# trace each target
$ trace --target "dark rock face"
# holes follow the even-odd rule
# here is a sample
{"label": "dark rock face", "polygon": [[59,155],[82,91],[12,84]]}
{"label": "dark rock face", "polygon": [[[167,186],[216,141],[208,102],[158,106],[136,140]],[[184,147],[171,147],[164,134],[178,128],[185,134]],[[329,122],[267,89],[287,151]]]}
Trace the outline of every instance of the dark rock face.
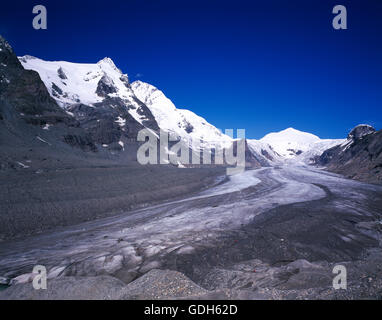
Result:
{"label": "dark rock face", "polygon": [[72,146],[81,148],[82,150],[87,151],[97,152],[97,149],[92,140],[90,136],[88,135],[79,136],[79,135],[68,134],[63,137],[63,138],[66,143]]}
{"label": "dark rock face", "polygon": [[110,78],[106,75],[105,75],[99,80],[96,92],[100,97],[105,97],[109,94],[118,92],[117,91],[117,90],[111,78]]}
{"label": "dark rock face", "polygon": [[82,104],[75,104],[67,108],[79,122],[81,127],[86,131],[94,142],[101,145],[106,145],[114,150],[121,150],[120,141],[135,143],[137,142],[137,136],[138,132],[148,126],[152,131],[159,132],[159,128],[153,116],[146,106],[139,101],[141,105],[138,107],[137,112],[142,118],[142,124],[135,120],[128,111],[131,108],[137,108],[119,98],[113,98],[107,97],[104,101],[94,104],[94,106],[89,106]]}
{"label": "dark rock face", "polygon": [[68,116],[59,107],[54,100],[49,94],[45,86],[41,80],[37,72],[24,69],[9,45],[2,37],[0,40],[0,48],[2,49],[0,52],[0,79],[1,77],[0,88],[1,98],[6,100],[12,103],[14,109],[31,117],[38,115],[42,116],[48,113],[55,113],[57,117],[68,118]]}
{"label": "dark rock face", "polygon": [[375,129],[370,126],[361,125],[356,127],[350,132],[346,143],[327,150],[317,159],[317,163],[321,165],[327,166],[328,170],[345,175],[347,177],[367,182],[376,183],[382,183],[382,130],[376,132]]}
{"label": "dark rock face", "polygon": [[303,151],[301,150],[287,149],[287,151],[289,151],[291,155],[296,154],[294,155],[299,155],[303,153]]}
{"label": "dark rock face", "polygon": [[269,160],[271,161],[275,160],[273,158],[266,150],[262,149],[261,152],[261,154]]}
{"label": "dark rock face", "polygon": [[[269,166],[269,164],[264,159],[260,157],[255,153],[251,151],[248,145],[247,140],[245,140],[245,167],[248,168],[259,168],[263,166]],[[236,152],[234,152],[234,155],[236,155]],[[236,144],[234,141],[234,145]]]}
{"label": "dark rock face", "polygon": [[352,129],[348,135],[347,139],[351,139],[356,140],[361,138],[366,135],[376,132],[375,128],[369,125],[359,125]]}
{"label": "dark rock face", "polygon": [[[137,109],[137,113],[141,116],[142,122],[143,125],[148,128],[156,132],[159,132],[159,127],[153,115],[148,107],[136,97],[133,97],[134,102],[136,102],[139,106]],[[135,107],[130,104],[128,106],[129,110],[130,109]]]}
{"label": "dark rock face", "polygon": [[[66,142],[68,140],[63,137],[67,135],[75,137],[79,144],[75,144],[82,149],[94,150],[95,147],[86,135],[85,131],[79,128],[79,123],[62,109],[50,95],[48,91],[37,72],[30,70],[25,70],[14,53],[9,43],[0,36],[0,112],[3,124],[2,135],[8,137],[7,143],[17,145],[16,141],[22,145],[32,137],[36,137],[42,135],[41,131],[43,126],[55,126],[56,129],[54,133],[44,131],[44,136],[49,136],[52,141],[61,142]],[[56,85],[52,84],[53,91],[58,94],[62,93],[61,89]]]}
{"label": "dark rock face", "polygon": [[17,58],[14,54],[12,48],[6,40],[1,36],[0,37],[0,50],[1,48],[0,54],[1,62],[7,66],[11,68],[22,69],[21,63],[19,62]]}
{"label": "dark rock face", "polygon": [[[159,132],[159,127],[153,115],[146,105],[134,96],[129,100],[116,97],[110,97],[109,94],[116,93],[117,89],[114,84],[112,79],[105,74],[99,81],[96,91],[98,95],[104,98],[102,102],[96,103],[92,106],[87,106],[80,103],[69,106],[68,109],[80,123],[80,125],[89,135],[95,143],[102,145],[110,150],[123,150],[120,143],[123,142],[137,143],[137,135],[139,131],[145,128],[149,128],[156,132]],[[121,75],[121,79],[126,87],[130,89],[130,84],[127,75]],[[136,120],[128,111],[134,109],[141,119],[141,123]]]}
{"label": "dark rock face", "polygon": [[55,83],[52,83],[52,94],[56,97],[60,97],[58,96],[63,95],[63,93],[62,89],[58,87]]}
{"label": "dark rock face", "polygon": [[129,80],[127,75],[123,74],[120,78],[120,79],[124,84],[127,88],[130,88],[131,87],[130,84]]}
{"label": "dark rock face", "polygon": [[189,122],[184,119],[183,122],[183,124],[179,124],[178,123],[179,127],[183,127],[184,129],[187,133],[191,133],[194,129],[194,128]]}
{"label": "dark rock face", "polygon": [[67,78],[67,77],[62,68],[60,67],[57,71],[58,75],[62,80],[66,80]]}

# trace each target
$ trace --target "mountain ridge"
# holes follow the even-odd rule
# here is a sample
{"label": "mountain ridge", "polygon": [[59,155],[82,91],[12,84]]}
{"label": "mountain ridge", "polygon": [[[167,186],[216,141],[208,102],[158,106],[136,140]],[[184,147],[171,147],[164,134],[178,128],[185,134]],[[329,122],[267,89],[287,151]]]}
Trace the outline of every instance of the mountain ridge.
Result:
{"label": "mountain ridge", "polygon": [[324,166],[329,170],[343,175],[349,178],[355,179],[367,182],[378,183],[378,184],[382,183],[382,130],[376,131],[375,128],[369,125],[361,124],[353,128],[348,135],[346,140],[341,144],[325,150],[321,155],[317,157],[315,163],[319,165]]}
{"label": "mountain ridge", "polygon": [[[78,64],[62,61],[45,61],[35,57],[25,56],[19,58],[24,68],[37,71],[54,99],[71,115],[81,123],[90,133],[98,144],[114,151],[123,151],[126,143],[126,138],[132,142],[140,129],[147,128],[157,132],[161,129],[171,134],[175,139],[193,148],[192,141],[200,143],[200,148],[229,147],[235,142],[234,138],[227,135],[190,110],[176,108],[172,101],[166,97],[162,91],[152,85],[138,80],[130,83],[128,76],[118,69],[110,58],[105,58],[94,64]],[[272,157],[264,156],[261,151],[255,155],[247,155],[248,163],[252,166],[259,167],[263,165],[269,165]],[[266,153],[274,153],[269,148]],[[105,129],[99,128],[102,123]],[[245,149],[250,152],[253,148]]]}
{"label": "mountain ridge", "polygon": [[[226,148],[235,143],[236,139],[225,134],[204,119],[190,110],[177,108],[167,96],[157,87],[139,80],[130,83],[128,74],[122,72],[108,56],[95,63],[77,63],[62,61],[45,61],[36,57],[26,55],[17,59],[25,69],[37,72],[45,85],[50,95],[63,110],[67,119],[79,125],[94,142],[97,149],[111,152],[113,154],[126,151],[128,145],[136,145],[137,132],[142,129],[147,128],[157,133],[161,130],[168,132],[179,141],[192,148],[191,141],[201,141],[200,148],[217,146]],[[246,157],[250,166],[257,167],[275,165],[286,162],[305,164],[316,164],[316,160],[324,151],[344,143],[345,139],[322,139],[311,133],[289,127],[278,132],[269,133],[259,140],[246,138]],[[51,130],[54,123],[45,123],[43,129],[47,131]]]}

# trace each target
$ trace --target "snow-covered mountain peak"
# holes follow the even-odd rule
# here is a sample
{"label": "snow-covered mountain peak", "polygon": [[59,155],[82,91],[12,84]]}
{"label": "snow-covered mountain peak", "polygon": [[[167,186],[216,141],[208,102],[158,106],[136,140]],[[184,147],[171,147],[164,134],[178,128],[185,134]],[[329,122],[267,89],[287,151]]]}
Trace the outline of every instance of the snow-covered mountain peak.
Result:
{"label": "snow-covered mountain peak", "polygon": [[131,87],[134,92],[139,99],[146,104],[153,106],[155,108],[160,108],[164,111],[172,111],[176,109],[175,105],[171,101],[171,100],[166,97],[163,92],[154,86],[150,84],[138,80],[131,83]]}
{"label": "snow-covered mountain peak", "polygon": [[19,60],[21,60],[21,62],[26,62],[28,60],[37,59],[39,59],[31,55],[25,55],[21,57],[19,57]]}
{"label": "snow-covered mountain peak", "polygon": [[279,136],[290,137],[294,137],[300,140],[305,140],[303,141],[310,140],[316,140],[320,139],[319,137],[313,134],[306,132],[298,130],[292,127],[288,127],[290,128],[287,128],[278,132],[272,132],[266,136],[276,134]]}
{"label": "snow-covered mountain peak", "polygon": [[286,158],[292,158],[311,148],[311,145],[320,140],[320,138],[310,133],[305,132],[297,130],[293,128],[288,128],[279,132],[274,132],[270,133],[263,137],[260,141],[268,143],[277,153]]}
{"label": "snow-covered mountain peak", "polygon": [[108,57],[106,57],[101,60],[97,62],[97,65],[99,65],[101,69],[105,71],[107,73],[108,71],[117,72],[118,74],[122,74],[122,71],[118,68],[116,66],[112,59]]}
{"label": "snow-covered mountain peak", "polygon": [[25,69],[34,70],[38,72],[42,80],[51,94],[61,106],[65,107],[77,103],[82,103],[88,105],[92,105],[102,101],[107,96],[114,97],[118,96],[122,99],[130,99],[133,95],[129,85],[128,77],[118,69],[110,58],[105,58],[94,64],[80,63],[75,63],[63,61],[46,61],[30,56],[25,56],[18,58]]}
{"label": "snow-covered mountain peak", "polygon": [[113,66],[115,66],[114,62],[113,61],[110,57],[104,57],[104,58],[98,61],[97,64],[107,63]]}
{"label": "snow-covered mountain peak", "polygon": [[279,132],[270,133],[263,137],[260,141],[268,143],[272,148],[275,151],[285,159],[289,159],[295,162],[308,163],[314,162],[314,158],[327,149],[339,144],[343,143],[344,139],[321,139],[316,135],[298,130],[290,127]]}
{"label": "snow-covered mountain peak", "polygon": [[[127,75],[121,72],[110,58],[105,58],[94,64],[73,63],[62,61],[45,61],[37,58],[21,57],[19,58],[24,68],[37,71],[52,96],[62,107],[67,108],[80,103],[89,106],[95,106],[109,98],[121,99],[127,110],[138,122],[142,124],[142,113],[140,101],[148,108],[160,128],[185,141],[203,142],[205,144],[218,144],[223,145],[232,143],[232,139],[210,124],[203,118],[188,110],[177,109],[171,100],[167,98],[163,92],[154,86],[140,81],[136,81],[130,84]],[[109,100],[109,104],[114,102]]]}
{"label": "snow-covered mountain peak", "polygon": [[288,127],[290,128],[287,128],[283,130],[279,131],[282,132],[302,132],[298,130],[297,130],[292,127]]}
{"label": "snow-covered mountain peak", "polygon": [[195,141],[203,141],[207,143],[219,143],[223,144],[232,142],[232,139],[210,124],[203,118],[189,110],[183,109],[177,109],[170,99],[168,99],[162,91],[150,84],[138,80],[133,82],[131,85],[132,90],[139,100],[146,104],[154,116],[158,124],[161,129],[172,133],[185,140],[190,138]]}

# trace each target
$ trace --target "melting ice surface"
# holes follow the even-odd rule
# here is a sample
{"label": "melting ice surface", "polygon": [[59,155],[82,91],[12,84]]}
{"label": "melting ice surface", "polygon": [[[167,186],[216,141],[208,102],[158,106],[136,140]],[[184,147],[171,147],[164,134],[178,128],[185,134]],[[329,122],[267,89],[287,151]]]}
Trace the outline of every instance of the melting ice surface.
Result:
{"label": "melting ice surface", "polygon": [[[335,175],[307,168],[291,166],[281,166],[248,171],[229,177],[228,181],[193,197],[128,212],[115,216],[88,222],[75,226],[66,227],[60,230],[9,243],[0,243],[0,274],[13,277],[27,273],[38,263],[46,266],[51,277],[62,275],[94,275],[106,273],[112,274],[122,268],[133,271],[146,272],[151,268],[159,268],[169,253],[182,254],[193,250],[202,244],[214,243],[214,239],[223,232],[238,230],[244,225],[253,221],[253,217],[280,205],[320,199],[328,195],[320,185],[329,189],[338,199],[336,203],[345,203],[347,210],[362,210],[358,203],[371,191],[379,187],[341,178]],[[248,189],[253,185],[257,187]]]}
{"label": "melting ice surface", "polygon": [[262,181],[259,178],[255,177],[256,172],[252,170],[248,171],[245,171],[228,177],[229,181],[217,186],[210,190],[203,192],[201,196],[212,196],[235,192],[243,190],[252,186],[256,185]]}

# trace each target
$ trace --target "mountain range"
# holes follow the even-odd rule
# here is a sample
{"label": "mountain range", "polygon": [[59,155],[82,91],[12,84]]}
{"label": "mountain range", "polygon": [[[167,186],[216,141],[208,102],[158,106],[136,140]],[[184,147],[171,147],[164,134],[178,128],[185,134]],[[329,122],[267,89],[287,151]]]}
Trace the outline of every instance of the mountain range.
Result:
{"label": "mountain range", "polygon": [[[92,153],[121,161],[129,160],[134,161],[137,148],[137,133],[145,127],[158,135],[160,129],[165,131],[192,149],[190,141],[202,141],[202,146],[210,147],[216,145],[226,147],[234,143],[235,139],[222,132],[203,118],[186,109],[178,109],[164,93],[153,85],[140,81],[130,82],[129,77],[119,69],[110,58],[105,58],[93,64],[74,63],[63,61],[47,61],[31,56],[16,57],[11,47],[4,39],[0,37],[0,77],[0,98],[2,102],[0,117],[3,123],[1,143],[5,145],[11,143],[12,147],[38,145],[53,146],[59,149],[67,150],[63,143],[88,153]],[[329,169],[352,176],[347,163],[345,171],[341,169],[350,158],[355,159],[360,152],[358,144],[349,144],[349,139],[322,139],[310,133],[290,128],[277,132],[269,133],[260,140],[246,139],[246,165],[255,168],[283,163],[314,164],[327,165]],[[379,145],[368,154],[362,155],[367,158],[354,163],[367,162],[365,173],[361,176],[356,174],[352,177],[380,182],[380,143],[375,144]],[[11,167],[25,170],[28,166],[10,152],[6,161],[2,161],[2,168]],[[366,134],[376,135],[376,139],[362,139],[363,143],[370,144],[369,140],[380,140],[374,129]],[[345,151],[340,147],[346,145],[346,156],[339,155]],[[356,163],[353,170],[359,171]],[[357,145],[357,156],[353,151]]]}

